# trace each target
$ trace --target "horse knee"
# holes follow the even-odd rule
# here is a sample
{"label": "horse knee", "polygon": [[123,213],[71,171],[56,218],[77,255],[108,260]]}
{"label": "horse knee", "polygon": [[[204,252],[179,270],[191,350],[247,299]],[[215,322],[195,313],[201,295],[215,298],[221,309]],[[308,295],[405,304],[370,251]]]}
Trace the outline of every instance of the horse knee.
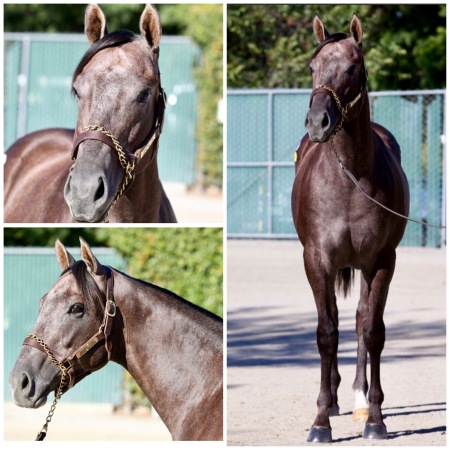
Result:
{"label": "horse knee", "polygon": [[364,343],[369,354],[380,352],[383,350],[385,341],[385,326],[383,320],[378,322],[363,326],[363,335]]}

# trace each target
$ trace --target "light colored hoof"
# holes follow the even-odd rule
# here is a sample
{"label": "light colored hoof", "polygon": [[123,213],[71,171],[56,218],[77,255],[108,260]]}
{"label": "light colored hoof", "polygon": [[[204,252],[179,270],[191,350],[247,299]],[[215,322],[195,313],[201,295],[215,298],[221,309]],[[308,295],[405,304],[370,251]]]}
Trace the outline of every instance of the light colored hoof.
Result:
{"label": "light colored hoof", "polygon": [[366,422],[368,418],[369,413],[369,409],[367,408],[362,408],[354,411],[353,412],[352,420],[356,422]]}

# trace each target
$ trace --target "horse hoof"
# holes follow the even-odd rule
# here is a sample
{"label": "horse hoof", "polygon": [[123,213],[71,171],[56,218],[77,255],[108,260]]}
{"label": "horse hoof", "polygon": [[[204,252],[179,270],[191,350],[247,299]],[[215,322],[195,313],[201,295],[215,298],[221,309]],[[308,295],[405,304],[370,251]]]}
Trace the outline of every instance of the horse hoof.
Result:
{"label": "horse hoof", "polygon": [[362,409],[357,409],[353,411],[352,420],[356,422],[366,422],[368,418],[369,413],[369,409],[367,408],[360,408]]}
{"label": "horse hoof", "polygon": [[379,424],[367,423],[365,426],[363,436],[364,439],[377,439],[375,440],[387,439],[388,437],[386,426],[383,424]]}
{"label": "horse hoof", "polygon": [[332,441],[331,429],[330,428],[322,427],[312,427],[309,432],[307,440],[308,443],[331,443]]}
{"label": "horse hoof", "polygon": [[333,405],[331,409],[330,408],[329,416],[339,416],[340,412],[340,409],[338,405]]}

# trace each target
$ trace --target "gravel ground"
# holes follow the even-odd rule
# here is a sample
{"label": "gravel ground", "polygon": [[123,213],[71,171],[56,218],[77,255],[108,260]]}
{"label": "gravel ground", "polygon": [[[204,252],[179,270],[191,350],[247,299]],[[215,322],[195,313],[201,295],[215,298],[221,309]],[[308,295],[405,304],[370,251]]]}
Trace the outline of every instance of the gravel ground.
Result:
{"label": "gravel ground", "polygon": [[[260,446],[306,445],[307,433],[316,415],[316,400],[319,392],[320,362],[315,340],[316,314],[313,298],[304,273],[301,247],[298,241],[253,241],[229,240],[228,245],[228,399],[227,414],[229,446]],[[445,250],[433,249],[399,248],[397,258],[397,268],[391,286],[384,318],[387,330],[387,338],[382,357],[381,377],[385,397],[383,412],[389,435],[389,440],[373,442],[362,439],[363,424],[352,422],[353,394],[351,387],[355,375],[356,341],[354,332],[355,316],[359,290],[357,281],[350,298],[338,300],[340,323],[339,368],[342,379],[339,391],[340,417],[331,417],[334,445],[355,446],[369,445],[446,446],[446,355]]]}

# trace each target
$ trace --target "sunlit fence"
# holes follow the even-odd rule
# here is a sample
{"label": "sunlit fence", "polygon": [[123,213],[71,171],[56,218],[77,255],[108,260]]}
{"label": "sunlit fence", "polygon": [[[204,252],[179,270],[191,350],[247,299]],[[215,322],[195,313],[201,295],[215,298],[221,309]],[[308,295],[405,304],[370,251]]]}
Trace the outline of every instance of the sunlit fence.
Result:
{"label": "sunlit fence", "polygon": [[[277,90],[229,90],[227,95],[227,156],[228,237],[241,238],[296,238],[291,213],[291,191],[294,178],[293,154],[305,132],[304,122],[308,108],[311,89]],[[424,91],[374,92],[369,94],[372,120],[386,127],[394,134],[402,149],[402,165],[408,178],[411,194],[410,217],[432,224],[444,224],[445,218],[445,90]],[[409,222],[401,245],[439,247],[445,243],[445,234],[440,230]]]}

